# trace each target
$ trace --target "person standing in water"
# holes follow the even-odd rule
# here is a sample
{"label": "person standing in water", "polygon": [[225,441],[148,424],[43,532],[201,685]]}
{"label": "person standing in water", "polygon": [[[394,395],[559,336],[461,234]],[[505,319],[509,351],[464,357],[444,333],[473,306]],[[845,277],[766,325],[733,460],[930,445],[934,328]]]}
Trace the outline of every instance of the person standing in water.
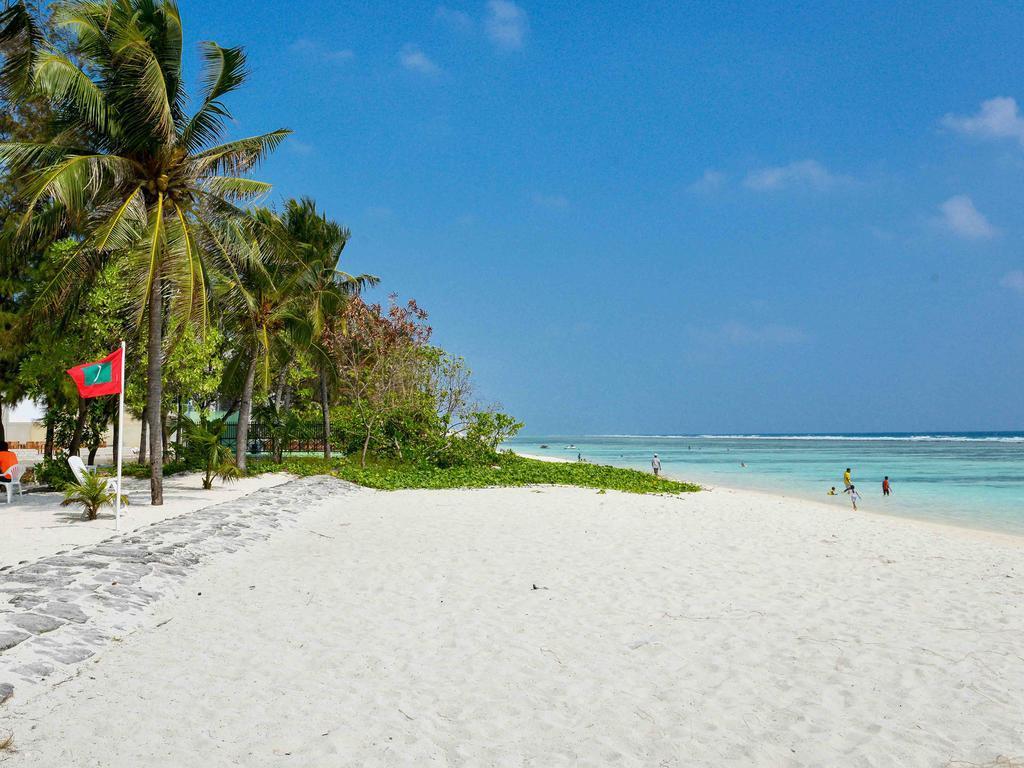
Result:
{"label": "person standing in water", "polygon": [[882,490],[883,496],[889,496],[891,493],[891,489],[889,480],[889,476],[885,476],[882,482]]}
{"label": "person standing in water", "polygon": [[859,493],[856,490],[854,485],[850,485],[844,492],[849,493],[852,502],[853,510],[857,512],[857,501],[861,498]]}
{"label": "person standing in water", "polygon": [[846,491],[849,491],[852,487],[851,469],[848,467],[845,471],[843,476],[844,486]]}
{"label": "person standing in water", "polygon": [[657,454],[655,453],[652,459],[651,464],[653,472],[655,476],[659,476],[661,469],[661,461]]}

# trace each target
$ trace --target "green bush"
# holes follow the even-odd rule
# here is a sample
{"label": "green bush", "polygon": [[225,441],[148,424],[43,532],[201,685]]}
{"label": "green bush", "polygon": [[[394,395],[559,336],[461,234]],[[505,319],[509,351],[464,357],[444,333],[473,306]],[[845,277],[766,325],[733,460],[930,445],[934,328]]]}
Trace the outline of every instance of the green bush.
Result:
{"label": "green bush", "polygon": [[63,490],[66,486],[77,482],[64,454],[59,453],[53,458],[43,458],[34,468],[34,478],[39,484],[49,486],[59,491]]}

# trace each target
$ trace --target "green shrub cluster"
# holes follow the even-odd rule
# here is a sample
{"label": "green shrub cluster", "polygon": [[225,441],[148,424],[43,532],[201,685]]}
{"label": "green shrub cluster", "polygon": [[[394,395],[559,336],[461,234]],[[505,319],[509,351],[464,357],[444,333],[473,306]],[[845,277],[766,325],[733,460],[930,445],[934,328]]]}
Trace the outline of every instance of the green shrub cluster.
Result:
{"label": "green shrub cluster", "polygon": [[384,490],[507,487],[538,485],[564,485],[638,493],[679,493],[700,491],[700,486],[670,480],[635,470],[584,463],[557,463],[525,458],[509,453],[498,454],[494,463],[444,467],[395,461],[372,461],[362,468],[357,457],[326,460],[321,458],[303,457],[286,458],[281,465],[266,459],[251,460],[249,464],[250,474],[284,471],[300,476],[327,474],[364,486]]}
{"label": "green shrub cluster", "polygon": [[60,491],[69,485],[77,482],[65,455],[59,453],[53,458],[43,458],[34,468],[34,478],[37,483],[48,486]]}

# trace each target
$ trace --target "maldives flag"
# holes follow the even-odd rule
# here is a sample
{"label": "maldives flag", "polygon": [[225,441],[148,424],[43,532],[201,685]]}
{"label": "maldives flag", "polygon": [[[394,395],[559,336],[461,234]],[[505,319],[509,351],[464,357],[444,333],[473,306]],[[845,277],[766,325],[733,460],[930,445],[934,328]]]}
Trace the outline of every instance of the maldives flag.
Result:
{"label": "maldives flag", "polygon": [[68,369],[67,373],[72,377],[76,384],[81,397],[88,398],[120,393],[122,388],[122,350],[118,349],[102,360],[84,364]]}

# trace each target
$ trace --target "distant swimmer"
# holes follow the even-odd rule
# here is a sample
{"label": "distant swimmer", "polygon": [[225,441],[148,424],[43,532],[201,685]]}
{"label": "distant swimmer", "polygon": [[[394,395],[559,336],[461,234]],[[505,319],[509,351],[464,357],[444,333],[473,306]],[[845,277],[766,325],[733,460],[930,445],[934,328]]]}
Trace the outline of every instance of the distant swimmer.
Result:
{"label": "distant swimmer", "polygon": [[747,464],[746,466],[745,462],[741,462],[740,464],[741,468],[746,468]]}
{"label": "distant swimmer", "polygon": [[857,501],[861,498],[860,494],[856,491],[855,486],[851,485],[843,492],[849,493],[852,502],[853,510],[857,512]]}
{"label": "distant swimmer", "polygon": [[848,466],[845,471],[843,478],[845,489],[848,490],[852,487],[851,470]]}
{"label": "distant swimmer", "polygon": [[659,459],[658,454],[655,453],[652,459],[651,464],[653,472],[655,476],[659,476],[662,467],[660,457]]}
{"label": "distant swimmer", "polygon": [[836,488],[834,485],[827,493],[827,495],[832,496],[836,496],[837,494]]}
{"label": "distant swimmer", "polygon": [[882,490],[883,496],[889,496],[891,493],[891,488],[889,478],[888,476],[885,476],[882,482]]}

